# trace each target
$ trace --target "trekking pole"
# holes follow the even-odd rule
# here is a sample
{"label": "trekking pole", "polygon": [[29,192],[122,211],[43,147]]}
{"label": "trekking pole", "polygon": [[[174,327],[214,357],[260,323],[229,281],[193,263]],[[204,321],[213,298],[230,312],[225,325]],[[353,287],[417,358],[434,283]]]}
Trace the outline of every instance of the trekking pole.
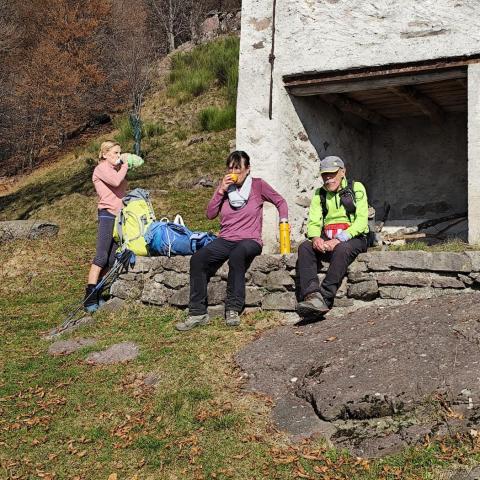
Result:
{"label": "trekking pole", "polygon": [[59,326],[50,331],[46,338],[52,338],[58,336],[70,327],[80,323],[83,318],[85,318],[84,311],[84,303],[90,299],[107,286],[111,286],[121,273],[123,270],[128,271],[128,268],[134,264],[135,256],[132,251],[126,249],[119,254],[114,264],[107,274],[106,274],[87,297],[82,300],[80,304],[76,304],[73,310],[67,316],[63,323]]}

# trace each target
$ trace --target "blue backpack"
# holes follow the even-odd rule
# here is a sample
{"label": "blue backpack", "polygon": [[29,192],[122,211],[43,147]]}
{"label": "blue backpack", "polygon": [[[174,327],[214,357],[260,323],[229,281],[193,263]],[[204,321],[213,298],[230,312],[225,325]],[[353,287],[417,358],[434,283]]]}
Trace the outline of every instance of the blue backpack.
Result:
{"label": "blue backpack", "polygon": [[163,219],[152,223],[149,227],[145,236],[148,251],[150,255],[155,256],[191,255],[201,248],[215,239],[215,235],[205,232],[193,232],[186,227],[181,216],[177,215],[172,223],[167,219]]}

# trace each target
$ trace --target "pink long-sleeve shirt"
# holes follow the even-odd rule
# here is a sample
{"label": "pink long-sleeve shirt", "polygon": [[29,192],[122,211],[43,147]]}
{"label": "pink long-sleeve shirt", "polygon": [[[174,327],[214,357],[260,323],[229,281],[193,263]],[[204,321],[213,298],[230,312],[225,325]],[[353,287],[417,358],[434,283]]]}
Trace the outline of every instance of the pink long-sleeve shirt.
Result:
{"label": "pink long-sleeve shirt", "polygon": [[95,167],[92,177],[93,183],[98,196],[98,209],[106,209],[112,214],[117,215],[122,207],[122,198],[125,196],[127,188],[127,181],[125,177],[128,169],[128,163],[122,163],[119,169],[104,160]]}
{"label": "pink long-sleeve shirt", "polygon": [[228,199],[227,192],[223,194],[217,189],[207,207],[207,218],[213,219],[220,213],[221,228],[219,237],[232,241],[238,241],[246,239],[251,239],[262,245],[263,204],[265,200],[275,205],[279,213],[280,219],[288,219],[288,205],[284,198],[278,193],[266,182],[259,178],[253,178],[251,192],[247,203],[243,208],[236,210],[231,207]]}

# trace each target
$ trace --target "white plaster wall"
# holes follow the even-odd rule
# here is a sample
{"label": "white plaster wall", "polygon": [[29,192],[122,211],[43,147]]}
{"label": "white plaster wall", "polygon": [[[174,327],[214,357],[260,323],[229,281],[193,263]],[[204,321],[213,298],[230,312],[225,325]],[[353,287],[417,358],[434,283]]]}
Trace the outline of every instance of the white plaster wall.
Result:
{"label": "white plaster wall", "polygon": [[480,244],[480,144],[480,64],[469,65],[468,72],[468,87],[469,91],[468,108],[468,206],[469,228],[468,237],[469,243]]}
{"label": "white plaster wall", "polygon": [[[480,2],[476,0],[381,0],[363,2],[350,0],[277,0],[275,61],[273,93],[273,120],[268,119],[268,105],[270,74],[268,59],[271,43],[272,0],[242,0],[242,25],[239,86],[237,112],[237,147],[246,150],[251,155],[253,173],[264,178],[282,193],[289,201],[294,238],[300,239],[305,209],[294,202],[299,194],[296,179],[309,192],[318,182],[318,154],[310,141],[305,141],[306,131],[283,84],[282,75],[398,63],[480,53]],[[266,208],[264,233],[265,251],[275,251],[277,213]]]}

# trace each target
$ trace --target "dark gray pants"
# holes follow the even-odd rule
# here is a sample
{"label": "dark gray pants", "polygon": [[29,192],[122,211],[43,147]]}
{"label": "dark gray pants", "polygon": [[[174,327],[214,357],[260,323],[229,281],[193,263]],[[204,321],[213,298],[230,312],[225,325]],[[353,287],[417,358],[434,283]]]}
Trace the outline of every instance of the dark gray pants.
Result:
{"label": "dark gray pants", "polygon": [[96,253],[92,263],[97,266],[103,268],[113,265],[115,258],[115,253],[118,247],[117,243],[113,240],[113,230],[116,216],[104,209],[98,210],[98,229],[96,247]]}
{"label": "dark gray pants", "polygon": [[[313,249],[312,241],[308,240],[304,242],[299,246],[296,272],[298,277],[300,300],[302,300],[311,293],[320,292],[324,299],[328,307],[332,307],[336,293],[347,271],[348,266],[352,263],[359,254],[367,251],[367,240],[366,235],[348,240],[337,245],[333,252],[328,252],[322,253]],[[319,282],[317,275],[322,266],[322,260],[331,262],[321,286]]]}
{"label": "dark gray pants", "polygon": [[190,292],[189,315],[202,315],[206,313],[208,304],[207,293],[207,287],[210,279],[227,259],[229,267],[225,305],[226,310],[242,311],[245,303],[245,274],[254,258],[261,253],[262,249],[261,245],[253,240],[229,241],[219,237],[193,254],[190,261]]}

